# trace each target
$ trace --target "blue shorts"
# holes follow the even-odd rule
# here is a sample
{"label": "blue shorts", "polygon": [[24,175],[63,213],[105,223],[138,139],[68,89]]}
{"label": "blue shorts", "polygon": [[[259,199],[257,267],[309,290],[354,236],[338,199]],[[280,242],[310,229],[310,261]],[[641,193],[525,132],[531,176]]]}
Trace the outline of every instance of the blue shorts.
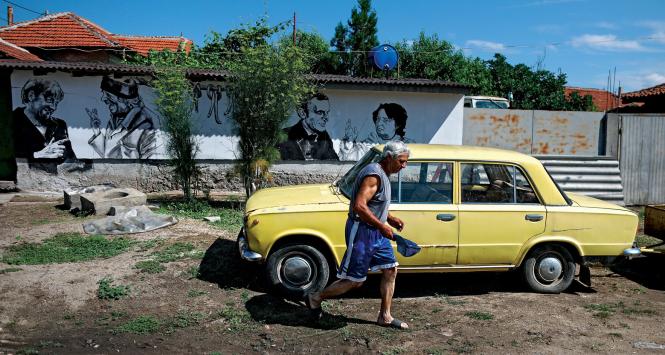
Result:
{"label": "blue shorts", "polygon": [[368,269],[375,271],[394,267],[399,265],[395,257],[393,249],[389,239],[382,236],[378,229],[370,226],[363,222],[355,221],[349,218],[346,223],[345,234],[347,249],[342,260],[340,268],[337,277],[341,279],[347,279],[356,282],[362,282],[366,280]]}

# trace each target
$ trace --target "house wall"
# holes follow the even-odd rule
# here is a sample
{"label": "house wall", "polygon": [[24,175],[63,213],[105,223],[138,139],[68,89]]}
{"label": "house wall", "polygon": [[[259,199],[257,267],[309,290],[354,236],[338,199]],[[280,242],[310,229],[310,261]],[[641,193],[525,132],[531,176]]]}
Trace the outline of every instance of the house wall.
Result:
{"label": "house wall", "polygon": [[[28,189],[58,189],[73,186],[88,185],[92,182],[112,182],[122,185],[133,182],[152,191],[170,188],[170,175],[164,163],[167,158],[165,133],[161,129],[161,118],[155,106],[155,94],[150,86],[148,77],[136,77],[105,78],[101,75],[84,76],[63,72],[53,72],[36,76],[30,70],[15,70],[11,76],[11,89],[13,116],[19,117],[33,102],[23,103],[22,92],[27,84],[36,80],[54,82],[62,89],[63,96],[50,116],[64,121],[69,142],[75,159],[57,159],[35,160],[32,153],[25,155],[18,154],[18,187]],[[463,117],[462,94],[419,92],[359,90],[357,86],[347,89],[337,87],[320,90],[326,97],[321,100],[314,98],[308,103],[309,114],[297,109],[283,128],[295,133],[302,123],[317,118],[312,112],[318,112],[318,121],[325,127],[313,139],[294,136],[280,147],[286,160],[276,165],[281,166],[300,165],[301,179],[292,179],[289,168],[276,175],[276,183],[315,182],[328,179],[339,173],[336,162],[354,161],[375,144],[385,142],[380,133],[399,131],[389,119],[380,120],[382,115],[395,115],[393,111],[399,111],[406,115],[402,135],[390,133],[391,139],[414,143],[462,144]],[[195,89],[195,111],[193,116],[196,138],[200,148],[197,158],[204,164],[210,164],[210,180],[203,182],[214,188],[240,187],[235,181],[229,185],[220,180],[220,176],[230,176],[234,159],[238,156],[235,126],[229,116],[229,102],[223,82],[206,81],[197,83]],[[117,100],[118,95],[131,96],[134,106],[125,117],[112,115],[117,106],[107,99]],[[24,144],[30,143],[30,138],[15,132],[14,139]],[[300,154],[308,148],[326,152],[324,154]],[[388,122],[384,130],[372,119],[376,110],[377,122]],[[329,164],[330,168],[323,172],[316,162]],[[391,104],[389,108],[377,110],[381,104]],[[56,142],[63,137],[54,137]]]}

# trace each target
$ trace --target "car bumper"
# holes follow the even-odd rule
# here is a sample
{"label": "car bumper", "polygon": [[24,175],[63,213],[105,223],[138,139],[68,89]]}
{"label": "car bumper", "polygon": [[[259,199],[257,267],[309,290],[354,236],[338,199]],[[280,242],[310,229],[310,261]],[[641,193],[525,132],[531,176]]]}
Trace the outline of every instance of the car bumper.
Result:
{"label": "car bumper", "polygon": [[238,236],[238,241],[237,246],[238,244],[239,253],[242,259],[251,262],[260,262],[264,257],[260,254],[250,250],[244,228],[242,228]]}
{"label": "car bumper", "polygon": [[634,245],[633,247],[626,249],[623,251],[623,255],[626,257],[631,258],[642,256],[641,249]]}

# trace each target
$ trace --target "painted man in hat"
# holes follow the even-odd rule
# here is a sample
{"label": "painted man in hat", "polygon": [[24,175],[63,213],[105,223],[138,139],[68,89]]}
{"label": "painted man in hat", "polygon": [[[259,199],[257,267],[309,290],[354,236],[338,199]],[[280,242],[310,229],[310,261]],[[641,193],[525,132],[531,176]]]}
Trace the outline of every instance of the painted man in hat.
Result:
{"label": "painted man in hat", "polygon": [[24,106],[16,108],[13,112],[13,129],[15,154],[16,158],[40,159],[55,159],[58,164],[65,161],[76,159],[69,137],[66,121],[53,116],[59,103],[63,99],[64,93],[60,86],[56,81],[41,79],[30,79],[24,85],[21,91],[21,100]]}
{"label": "painted man in hat", "polygon": [[144,159],[149,158],[153,155],[156,148],[155,133],[153,120],[138,93],[138,84],[134,79],[118,80],[114,79],[109,76],[104,76],[101,81],[102,101],[108,106],[111,116],[105,129],[100,129],[101,122],[96,109],[85,109],[91,120],[91,124],[94,133],[88,142],[97,153],[103,158],[114,158],[118,159],[125,158]]}

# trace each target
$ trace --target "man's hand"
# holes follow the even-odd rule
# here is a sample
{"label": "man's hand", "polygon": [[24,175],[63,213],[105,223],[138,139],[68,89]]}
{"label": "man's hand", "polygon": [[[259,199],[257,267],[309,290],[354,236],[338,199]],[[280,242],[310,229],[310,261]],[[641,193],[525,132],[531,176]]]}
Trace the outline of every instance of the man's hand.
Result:
{"label": "man's hand", "polygon": [[400,219],[391,215],[389,215],[387,219],[388,224],[396,229],[396,230],[401,232],[404,226],[404,222]]}
{"label": "man's hand", "polygon": [[98,135],[100,132],[101,121],[97,112],[96,108],[91,109],[85,108],[85,110],[88,115],[90,119],[90,123],[91,127],[92,128],[95,135]]}
{"label": "man's hand", "polygon": [[68,138],[56,141],[55,142],[53,137],[50,142],[46,146],[45,148],[33,154],[33,158],[40,158],[55,159],[60,158],[63,156],[65,148],[64,143],[70,140]]}
{"label": "man's hand", "polygon": [[383,224],[381,226],[383,227],[379,228],[380,233],[386,238],[391,239],[389,240],[394,240],[393,232],[391,227],[387,225]]}

